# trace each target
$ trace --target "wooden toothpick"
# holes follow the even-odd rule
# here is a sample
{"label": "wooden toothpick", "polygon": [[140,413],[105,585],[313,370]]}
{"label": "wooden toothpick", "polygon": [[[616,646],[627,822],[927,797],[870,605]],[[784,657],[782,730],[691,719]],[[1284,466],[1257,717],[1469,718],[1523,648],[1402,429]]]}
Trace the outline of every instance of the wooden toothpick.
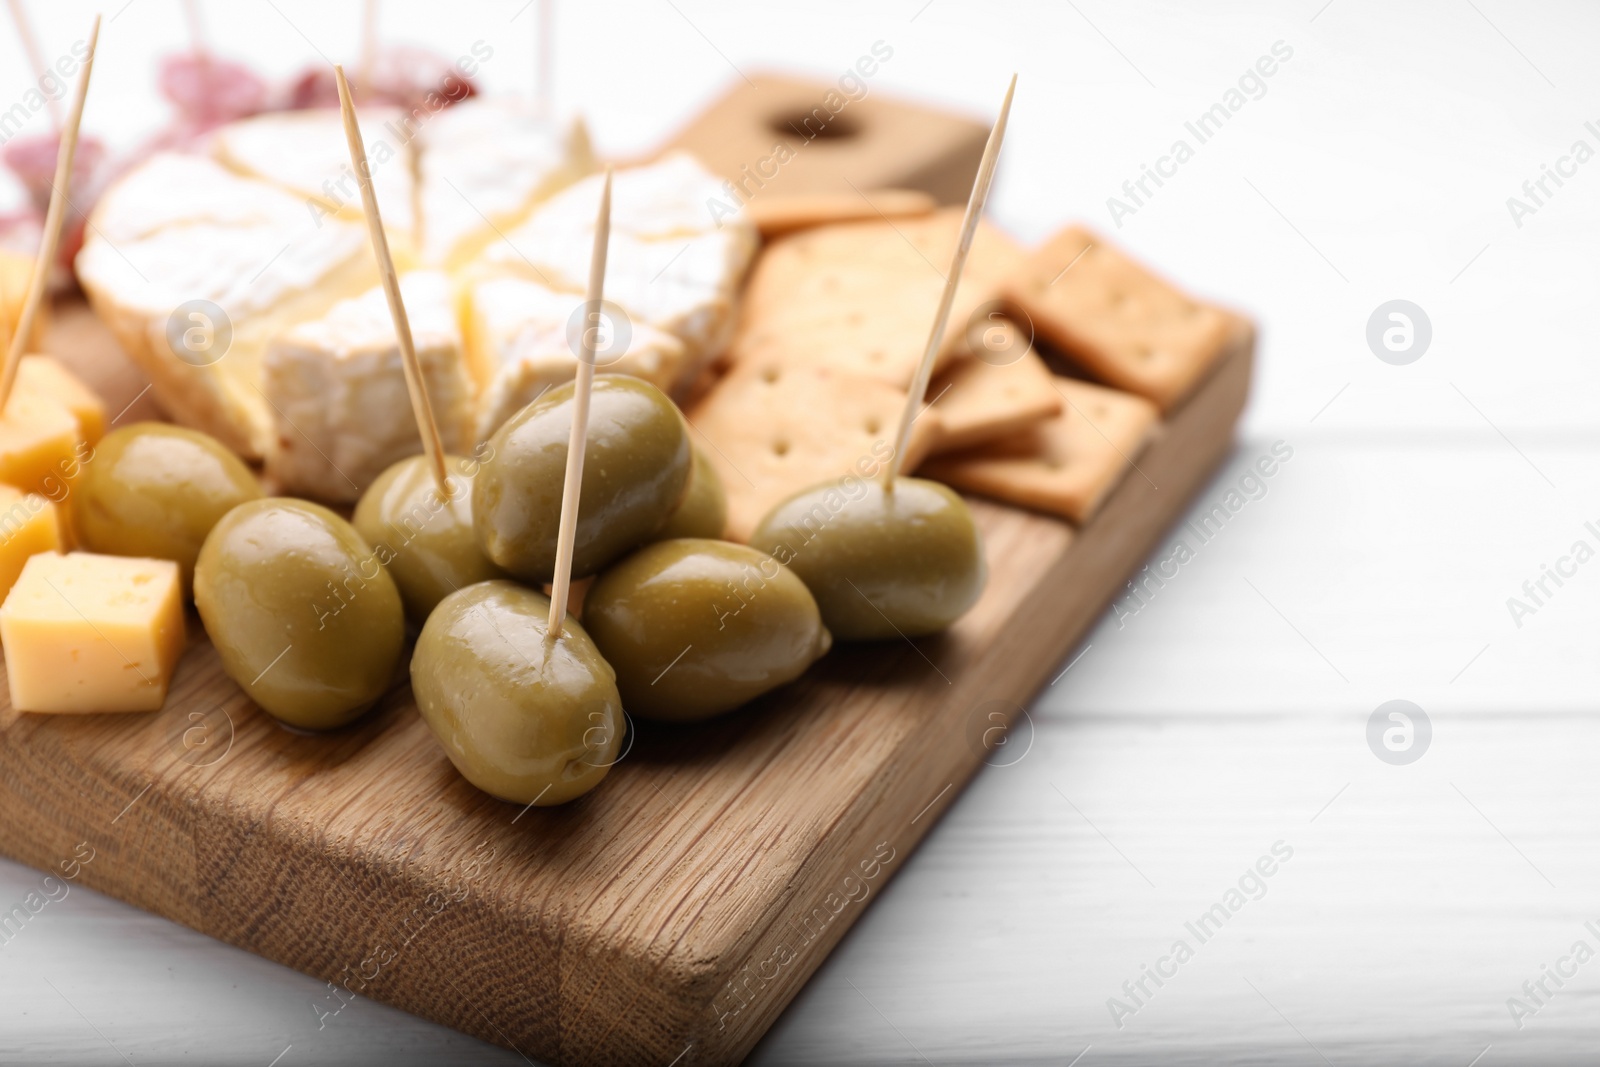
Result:
{"label": "wooden toothpick", "polygon": [[334,65],[351,163],[358,177],[371,242],[396,333],[412,408],[424,449],[438,489],[444,499],[449,499],[452,493],[445,464],[444,449],[414,346],[414,341],[371,180],[370,169],[357,120],[349,86],[342,66]]}
{"label": "wooden toothpick", "polygon": [[[3,316],[3,310],[10,307],[10,291],[9,280],[0,272],[0,347],[9,350],[13,334],[5,332],[9,327]],[[3,405],[0,405],[0,410],[3,410]]]}
{"label": "wooden toothpick", "polygon": [[203,23],[199,7],[198,0],[183,0],[183,9],[194,55],[198,58],[204,59],[209,55]]}
{"label": "wooden toothpick", "polygon": [[358,70],[357,86],[365,100],[370,95],[376,59],[378,8],[377,0],[364,0],[361,36],[361,47]]}
{"label": "wooden toothpick", "polygon": [[21,357],[31,338],[36,317],[44,298],[50,272],[57,256],[82,117],[96,49],[100,20],[98,14],[94,20],[88,40],[87,52],[80,70],[75,96],[67,122],[61,132],[54,178],[40,245],[23,306],[6,352],[4,366],[0,370],[0,413],[4,410],[12,389]]}
{"label": "wooden toothpick", "polygon": [[1006,128],[1016,82],[1015,73],[1009,85],[996,121],[987,142],[963,218],[957,244],[925,350],[910,388],[907,404],[900,421],[891,456],[884,469],[883,482],[885,490],[891,490],[909,440],[912,423],[921,409],[936,356],[942,345],[956,290],[992,184],[999,152]]}
{"label": "wooden toothpick", "polygon": [[[45,64],[30,22],[21,0],[7,0],[12,19],[34,74],[38,86],[42,91],[44,79],[49,71]],[[52,127],[58,131],[62,128],[62,118],[58,99],[53,96],[47,96],[47,102],[51,117]]]}
{"label": "wooden toothpick", "polygon": [[560,636],[567,610],[591,396],[609,238],[612,183],[612,170],[608,165],[597,216],[581,338],[582,349],[576,372],[573,416],[563,490],[550,612],[547,628],[547,640],[553,641]]}
{"label": "wooden toothpick", "polygon": [[535,30],[536,38],[536,114],[547,121],[553,113],[553,0],[535,0],[536,8]]}

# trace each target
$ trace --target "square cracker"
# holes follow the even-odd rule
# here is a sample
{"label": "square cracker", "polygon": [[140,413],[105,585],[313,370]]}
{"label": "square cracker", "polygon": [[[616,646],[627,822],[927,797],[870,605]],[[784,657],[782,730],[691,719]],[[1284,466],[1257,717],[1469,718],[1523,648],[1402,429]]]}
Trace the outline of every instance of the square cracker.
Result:
{"label": "square cracker", "polygon": [[[924,349],[959,233],[962,209],[948,207],[919,218],[836,224],[807,230],[773,242],[759,259],[746,292],[742,320],[731,349],[732,362],[764,358],[787,365],[826,365],[848,372],[868,375],[900,389],[908,389]],[[935,374],[964,348],[969,321],[997,295],[1001,281],[1022,268],[1027,257],[1011,239],[989,225],[980,225],[961,278]]]}
{"label": "square cracker", "polygon": [[1033,425],[1059,415],[1064,405],[1061,395],[1054,390],[1051,374],[1040,357],[1030,348],[1024,348],[1018,358],[1006,363],[991,362],[980,356],[959,360],[930,384],[927,395],[934,410],[940,414],[941,433],[934,445],[935,454],[969,448],[998,438],[1011,437]]}
{"label": "square cracker", "polygon": [[1177,405],[1212,367],[1225,348],[1232,327],[1228,313],[1193,300],[1082,227],[1067,227],[1035,252],[1024,269],[1008,279],[1003,290],[1008,306],[1031,322],[1036,333],[1099,381],[1150,398],[1167,412]]}
{"label": "square cracker", "polygon": [[[882,382],[823,366],[785,366],[770,359],[741,364],[687,411],[693,439],[722,477],[728,504],[727,536],[743,543],[770,509],[800,490],[852,473],[865,478],[877,476],[892,447],[892,440],[906,403],[906,393]],[[911,473],[939,435],[939,415],[928,409],[914,421],[902,472]]]}
{"label": "square cracker", "polygon": [[1062,413],[1014,438],[929,460],[919,473],[961,490],[979,493],[1009,503],[1061,515],[1080,525],[1087,522],[1128,471],[1159,424],[1156,406],[1141,397],[1057,376],[1052,381],[1065,402]]}

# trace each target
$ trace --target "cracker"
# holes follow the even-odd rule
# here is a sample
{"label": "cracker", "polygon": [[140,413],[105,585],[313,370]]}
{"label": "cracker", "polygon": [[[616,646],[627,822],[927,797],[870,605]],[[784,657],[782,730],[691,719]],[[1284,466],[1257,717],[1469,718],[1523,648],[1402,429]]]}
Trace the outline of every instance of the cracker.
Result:
{"label": "cracker", "polygon": [[[746,292],[744,313],[732,349],[732,361],[767,360],[790,366],[824,365],[873,377],[897,388],[908,389],[921,359],[959,232],[962,210],[951,207],[917,219],[837,224],[800,232],[773,243],[759,259]],[[1025,256],[1011,239],[988,225],[980,225],[957,292],[945,338],[933,371],[937,373],[963,350],[968,320],[997,295],[1000,283],[1023,266]]]}
{"label": "cracker", "polygon": [[[801,490],[851,473],[870,478],[880,473],[906,403],[906,393],[885,383],[823,366],[785,366],[772,361],[752,361],[738,366],[687,412],[693,439],[720,474],[728,502],[728,537],[743,543],[771,508]],[[925,410],[914,422],[902,470],[909,474],[926,455],[939,433],[939,414]]]}
{"label": "cracker", "polygon": [[934,447],[935,454],[969,448],[999,438],[1013,437],[1029,427],[1060,414],[1064,406],[1061,395],[1055,391],[1049,370],[1035,352],[1027,348],[1015,361],[998,366],[979,357],[960,360],[931,383],[927,395],[941,419],[941,433]]}
{"label": "cracker", "polygon": [[1228,313],[1193,300],[1082,227],[1068,227],[1042,246],[1004,286],[1004,299],[1016,312],[1030,320],[1036,333],[1097,380],[1154,400],[1165,412],[1175,407],[1214,365],[1225,348],[1232,327]]}
{"label": "cracker", "polygon": [[974,492],[1009,503],[1061,515],[1080,525],[1091,519],[1108,494],[1128,473],[1159,424],[1156,406],[1141,397],[1067,378],[1055,377],[1052,382],[1065,402],[1062,413],[1015,438],[929,460],[920,473],[962,490]]}
{"label": "cracker", "polygon": [[870,220],[882,217],[901,218],[928,215],[936,206],[936,200],[924,191],[906,189],[881,189],[868,192],[847,192],[790,194],[770,193],[754,197],[744,207],[745,213],[756,225],[762,237],[769,240],[795,231],[833,223]]}

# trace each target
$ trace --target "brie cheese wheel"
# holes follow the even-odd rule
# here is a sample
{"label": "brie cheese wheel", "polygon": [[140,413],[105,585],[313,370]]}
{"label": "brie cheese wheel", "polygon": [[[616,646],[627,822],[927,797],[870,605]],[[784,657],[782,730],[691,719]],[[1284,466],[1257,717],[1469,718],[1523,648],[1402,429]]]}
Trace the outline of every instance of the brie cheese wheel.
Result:
{"label": "brie cheese wheel", "polygon": [[75,266],[94,309],[149,378],[158,401],[176,420],[211,434],[248,459],[262,458],[273,442],[271,404],[260,388],[262,352],[270,339],[294,324],[321,315],[337,301],[370,288],[378,279],[363,225],[330,217],[313,224],[300,198],[264,183],[235,175],[217,163],[195,155],[157,154],[113,185],[98,203]]}
{"label": "brie cheese wheel", "polygon": [[[402,358],[384,290],[380,287],[336,305],[321,318],[295,325],[270,343],[265,357],[262,390],[271,402],[275,439],[265,469],[285,490],[333,502],[352,502],[392,463],[423,450],[411,406]],[[455,313],[450,279],[440,272],[420,271],[401,275],[400,284],[418,360],[445,451],[457,454],[471,449],[476,385],[469,372]]]}
{"label": "brie cheese wheel", "polygon": [[525,104],[513,98],[475,97],[437,113],[419,130],[418,198],[422,228],[419,254],[426,265],[455,269],[469,261],[506,230],[522,222],[537,203],[593,171],[594,162],[586,130],[579,119],[563,135]]}
{"label": "brie cheese wheel", "polygon": [[[172,418],[211,434],[248,459],[261,460],[283,490],[335,503],[353,501],[391,463],[421,450],[386,300],[382,293],[340,115],[329,109],[264,115],[218,128],[204,155],[156,154],[112,184],[97,204],[76,269],[96,311],[151,380],[155,397]],[[560,130],[515,101],[476,98],[437,112],[363,109],[361,119],[379,200],[442,441],[449,451],[465,453],[546,388],[573,379],[577,369],[575,316],[581,316],[601,184],[582,123]],[[601,359],[598,370],[638,376],[681,399],[728,344],[741,286],[759,239],[751,221],[726,212],[722,183],[690,156],[678,152],[655,163],[616,171],[605,296],[626,318],[627,341]]]}
{"label": "brie cheese wheel", "polygon": [[[759,242],[755,227],[743,213],[718,219],[707,204],[724,200],[722,183],[688,154],[679,151],[653,164],[616,171],[613,182],[612,217],[604,296],[627,312],[635,326],[649,326],[680,338],[688,355],[680,388],[725,351],[734,324],[739,288]],[[554,289],[584,292],[603,177],[595,174],[551,198],[524,223],[490,246],[483,259],[497,269],[521,274]]]}
{"label": "brie cheese wheel", "polygon": [[[304,217],[318,224],[329,216],[357,221],[365,218],[359,182],[349,159],[348,144],[340,112],[337,108],[268,113],[219,127],[211,143],[214,157],[239,174],[269,182],[301,197]],[[393,108],[364,108],[357,110],[379,209],[397,261],[411,257],[417,228],[414,175],[416,158],[413,144],[425,119]]]}
{"label": "brie cheese wheel", "polygon": [[[470,287],[466,337],[473,365],[480,368],[486,384],[478,406],[477,440],[487,439],[502,423],[549,388],[575,379],[578,364],[577,349],[585,299],[582,294],[552,290],[537,282],[514,276],[485,278]],[[681,378],[687,354],[680,339],[641,323],[607,327],[597,347],[597,372],[628,374],[648,381],[664,391],[670,391]]]}

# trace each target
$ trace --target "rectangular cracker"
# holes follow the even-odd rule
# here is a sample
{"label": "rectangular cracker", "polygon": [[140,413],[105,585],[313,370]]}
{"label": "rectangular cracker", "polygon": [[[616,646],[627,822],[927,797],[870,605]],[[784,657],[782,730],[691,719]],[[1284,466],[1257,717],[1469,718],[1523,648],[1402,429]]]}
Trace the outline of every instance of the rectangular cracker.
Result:
{"label": "rectangular cracker", "polygon": [[1083,227],[1072,226],[1060,232],[1033,254],[1024,268],[1005,282],[1002,296],[1019,320],[1029,322],[1038,335],[1098,381],[1147,397],[1170,412],[1208,372],[1224,350],[1231,327],[1230,314],[1190,298]]}
{"label": "rectangular cracker", "polygon": [[886,218],[902,218],[926,215],[934,210],[937,202],[931,195],[920,190],[902,189],[880,189],[863,192],[805,193],[790,194],[766,193],[753,197],[744,207],[745,213],[756,225],[763,239],[769,240],[800,230],[828,224]]}
{"label": "rectangular cracker", "polygon": [[[882,382],[824,366],[786,366],[768,359],[740,364],[687,411],[693,443],[702,448],[721,477],[728,502],[727,536],[743,543],[770,509],[800,490],[853,473],[864,478],[876,477],[892,448],[892,440],[905,405],[906,393]],[[914,422],[902,470],[910,474],[927,454],[939,434],[939,414],[927,409]]]}
{"label": "rectangular cracker", "polygon": [[957,361],[929,386],[927,397],[941,419],[941,434],[933,446],[935,454],[970,448],[1000,438],[1012,437],[1031,426],[1060,414],[1064,406],[1061,395],[1054,390],[1051,374],[1041,358],[1031,348],[1023,347],[1015,357],[1000,353],[975,356]]}
{"label": "rectangular cracker", "polygon": [[918,473],[961,490],[978,493],[1004,502],[1060,515],[1080,525],[1089,521],[1108,494],[1134,466],[1141,451],[1159,425],[1157,407],[1141,397],[1064,377],[1053,377],[1053,384],[1064,401],[1063,413],[1028,430],[1020,436],[959,453],[933,457]]}
{"label": "rectangular cracker", "polygon": [[[959,232],[962,208],[947,208],[919,218],[838,224],[802,231],[772,243],[759,259],[747,288],[742,318],[731,349],[732,362],[763,359],[789,366],[827,365],[848,373],[866,374],[902,390],[909,387],[926,343]],[[962,277],[934,373],[956,357],[966,343],[968,324],[997,294],[1000,283],[1023,266],[1026,256],[1011,239],[989,225],[979,225]]]}

